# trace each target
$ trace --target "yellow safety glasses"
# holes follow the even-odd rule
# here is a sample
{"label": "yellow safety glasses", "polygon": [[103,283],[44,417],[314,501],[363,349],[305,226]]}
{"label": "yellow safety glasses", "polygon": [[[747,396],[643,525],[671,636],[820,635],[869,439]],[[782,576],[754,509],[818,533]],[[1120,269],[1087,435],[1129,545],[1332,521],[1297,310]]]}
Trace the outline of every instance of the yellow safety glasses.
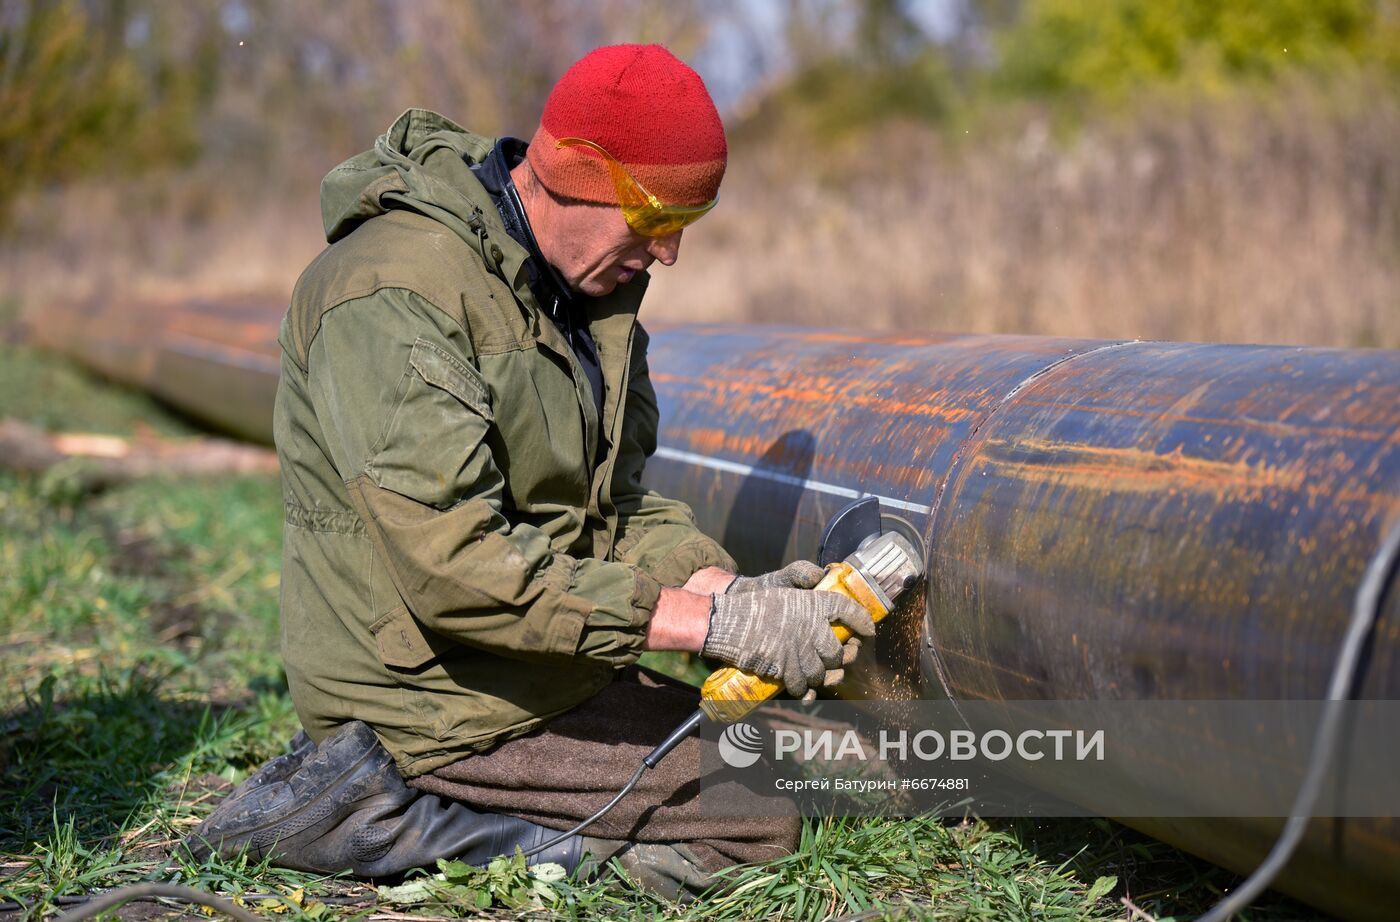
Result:
{"label": "yellow safety glasses", "polygon": [[598,144],[583,138],[560,138],[556,143],[557,148],[576,146],[585,147],[599,154],[607,166],[617,194],[620,207],[627,225],[637,234],[649,237],[662,237],[670,235],[693,223],[713,208],[718,203],[718,197],[705,204],[694,206],[669,205],[662,202],[643,187],[626,169],[621,163]]}

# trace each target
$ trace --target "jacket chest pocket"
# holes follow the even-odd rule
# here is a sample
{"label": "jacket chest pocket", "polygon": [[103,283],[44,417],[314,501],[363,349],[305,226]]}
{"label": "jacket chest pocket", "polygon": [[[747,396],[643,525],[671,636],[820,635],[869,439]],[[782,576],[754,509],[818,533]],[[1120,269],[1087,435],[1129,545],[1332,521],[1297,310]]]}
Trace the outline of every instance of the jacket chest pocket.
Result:
{"label": "jacket chest pocket", "polygon": [[583,414],[573,376],[546,350],[533,347],[497,355],[478,357],[483,377],[491,383],[495,422],[493,437],[499,443],[492,446],[505,480],[505,488],[515,508],[524,511],[545,509],[553,506],[586,507],[590,480]]}
{"label": "jacket chest pocket", "polygon": [[481,448],[488,436],[493,416],[486,385],[475,370],[451,354],[442,346],[422,337],[415,342],[401,382],[397,404],[379,441],[371,448],[365,471],[378,486],[439,509],[449,508],[469,496],[489,491],[494,485],[490,454]]}

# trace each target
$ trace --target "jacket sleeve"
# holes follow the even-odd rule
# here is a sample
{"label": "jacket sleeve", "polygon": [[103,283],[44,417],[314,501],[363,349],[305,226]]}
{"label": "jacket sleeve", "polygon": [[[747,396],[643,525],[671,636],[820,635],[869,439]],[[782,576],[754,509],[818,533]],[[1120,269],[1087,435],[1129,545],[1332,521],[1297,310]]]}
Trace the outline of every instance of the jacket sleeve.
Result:
{"label": "jacket sleeve", "polygon": [[504,479],[491,451],[493,417],[488,387],[472,363],[466,334],[419,296],[403,289],[383,289],[326,313],[308,356],[308,388],[324,442],[377,554],[382,557],[401,599],[418,622],[443,637],[515,659],[585,656],[622,666],[638,656],[661,588],[655,579],[628,563],[555,554],[546,533],[529,524],[509,521],[503,511]]}
{"label": "jacket sleeve", "polygon": [[737,573],[736,563],[718,543],[698,529],[690,506],[642,487],[644,465],[656,449],[659,418],[656,394],[650,381],[646,353],[648,339],[644,331],[637,330],[618,457],[611,486],[612,494],[620,518],[613,550],[614,559],[635,565],[666,586],[681,586],[694,572],[712,565]]}

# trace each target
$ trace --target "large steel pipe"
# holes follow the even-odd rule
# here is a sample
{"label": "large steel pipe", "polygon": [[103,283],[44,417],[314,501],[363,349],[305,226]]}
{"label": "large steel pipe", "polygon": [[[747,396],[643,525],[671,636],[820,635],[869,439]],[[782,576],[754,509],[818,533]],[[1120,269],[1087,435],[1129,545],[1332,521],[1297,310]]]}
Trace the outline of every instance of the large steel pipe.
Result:
{"label": "large steel pipe", "polygon": [[[721,537],[751,571],[814,553],[825,518],[854,494],[879,494],[923,532],[930,548],[926,612],[877,637],[876,650],[846,689],[856,695],[971,699],[1322,699],[1362,572],[1400,512],[1400,358],[1391,352],[1004,337],[886,337],[735,327],[671,330],[653,339],[650,361],[662,411],[661,449],[647,469],[650,486],[691,502],[704,529]],[[1356,917],[1389,917],[1400,887],[1400,829],[1392,818],[1316,821],[1282,888],[1318,905]],[[1133,825],[1230,867],[1246,872],[1261,858],[1280,825],[1278,820],[1127,819]],[[1359,686],[1363,698],[1400,699],[1400,593],[1390,591]]]}
{"label": "large steel pipe", "polygon": [[[826,518],[856,495],[876,494],[924,534],[930,550],[925,609],[884,630],[843,690],[853,695],[903,699],[1306,699],[1322,697],[1358,581],[1400,508],[1400,356],[1393,352],[979,336],[874,336],[746,326],[661,329],[651,340],[650,365],[664,421],[658,451],[646,470],[650,486],[691,503],[703,528],[723,541],[750,573],[814,553]],[[276,306],[199,304],[51,312],[39,321],[41,339],[227,429],[267,439],[276,369]],[[1316,822],[1281,888],[1332,911],[1355,917],[1388,917],[1400,891],[1400,827],[1392,818]],[[1248,871],[1271,843],[1277,820],[1127,818],[1129,823],[1229,867]],[[1389,591],[1359,683],[1365,698],[1400,699],[1400,594]]]}

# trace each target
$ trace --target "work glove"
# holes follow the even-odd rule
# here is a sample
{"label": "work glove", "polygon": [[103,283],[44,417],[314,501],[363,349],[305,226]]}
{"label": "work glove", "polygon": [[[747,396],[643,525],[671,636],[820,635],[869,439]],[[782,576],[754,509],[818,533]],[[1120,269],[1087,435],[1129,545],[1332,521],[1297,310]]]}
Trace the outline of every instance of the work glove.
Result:
{"label": "work glove", "polygon": [[726,594],[744,593],[768,589],[792,588],[799,589],[811,589],[817,585],[825,573],[825,569],[812,562],[804,560],[797,560],[783,568],[757,577],[738,576],[726,589]]}
{"label": "work glove", "polygon": [[[724,660],[745,671],[782,681],[789,693],[806,701],[814,700],[817,686],[836,684],[844,677],[844,669],[859,651],[860,638],[874,635],[874,620],[863,606],[842,593],[788,588],[779,588],[713,595],[709,630],[701,653]],[[844,646],[831,631],[836,622],[845,625],[854,635]]]}

